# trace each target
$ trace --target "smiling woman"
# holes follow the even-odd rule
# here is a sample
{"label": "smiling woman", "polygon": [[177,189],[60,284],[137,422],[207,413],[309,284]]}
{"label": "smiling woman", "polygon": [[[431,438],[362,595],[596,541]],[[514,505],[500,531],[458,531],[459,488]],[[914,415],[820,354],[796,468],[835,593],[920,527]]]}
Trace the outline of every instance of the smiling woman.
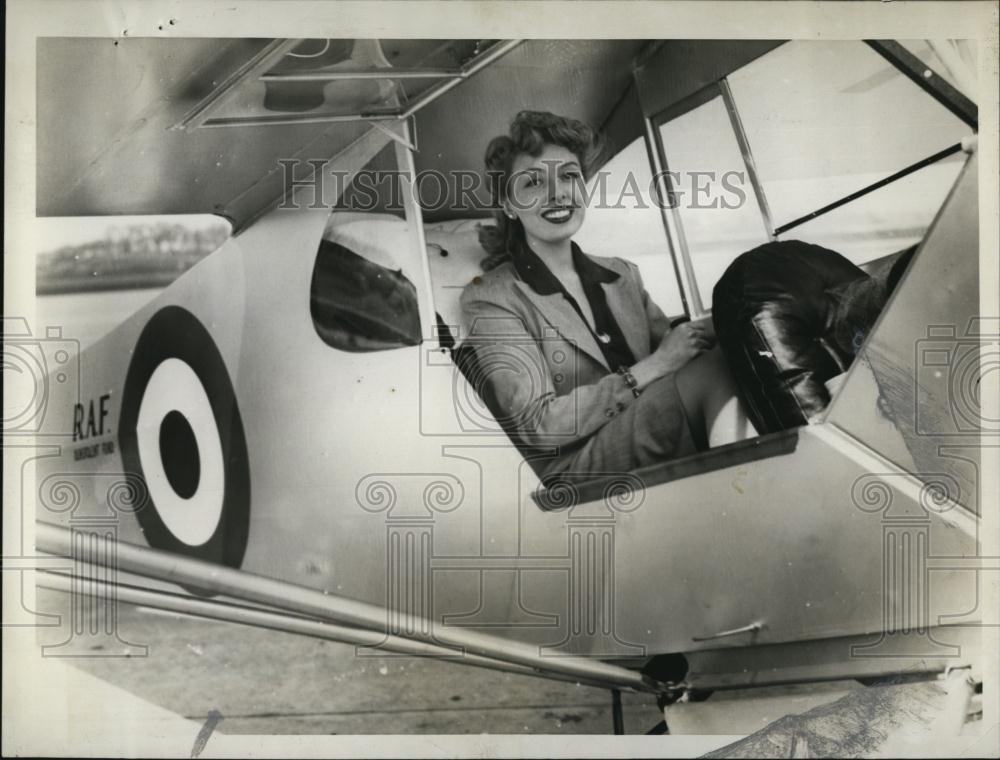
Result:
{"label": "smiling woman", "polygon": [[531,460],[544,475],[585,479],[597,473],[619,473],[707,448],[710,441],[707,421],[727,406],[736,414],[732,383],[708,323],[686,322],[672,328],[663,312],[648,296],[637,267],[623,259],[588,256],[571,240],[584,222],[583,182],[601,149],[601,139],[584,123],[545,112],[521,112],[514,118],[509,134],[492,139],[486,151],[486,165],[497,210],[497,227],[484,229],[481,242],[491,256],[483,266],[488,272],[465,289],[462,296],[464,334],[476,357],[478,388],[497,417],[521,447],[544,447],[548,456]]}

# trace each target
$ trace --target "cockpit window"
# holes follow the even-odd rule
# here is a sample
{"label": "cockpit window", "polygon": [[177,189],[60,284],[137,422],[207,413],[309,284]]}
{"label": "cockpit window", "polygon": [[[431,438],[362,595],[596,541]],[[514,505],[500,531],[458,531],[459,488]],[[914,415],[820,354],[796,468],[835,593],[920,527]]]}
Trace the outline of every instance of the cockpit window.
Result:
{"label": "cockpit window", "polygon": [[327,345],[340,350],[354,352],[369,352],[418,345],[421,337],[418,304],[415,287],[401,272],[392,270],[368,260],[340,244],[324,239],[320,244],[312,279],[310,301],[311,314],[316,332]]}
{"label": "cockpit window", "polygon": [[780,239],[803,239],[832,248],[859,264],[918,243],[964,163],[964,156],[956,151],[828,213],[812,216],[823,208],[883,180],[960,142],[974,130],[908,79],[888,61],[862,42],[815,42],[795,41],[786,43],[730,75],[728,80],[770,210],[776,236]]}
{"label": "cockpit window", "polygon": [[590,181],[588,191],[592,199],[587,211],[586,221],[575,239],[587,253],[624,258],[636,264],[640,271],[646,288],[653,301],[671,317],[684,314],[684,307],[666,241],[661,213],[653,199],[654,185],[644,140],[640,137],[611,158]]}
{"label": "cockpit window", "polygon": [[659,129],[666,154],[669,184],[675,195],[673,201],[679,209],[679,219],[703,305],[711,308],[713,287],[730,263],[741,253],[767,242],[768,234],[757,200],[751,188],[748,174],[722,96],[716,95],[704,103],[662,124]]}
{"label": "cockpit window", "polygon": [[[860,266],[907,249],[919,242],[965,162],[958,143],[974,129],[922,90],[865,42],[786,42],[657,114],[654,118],[675,202],[674,231],[703,305],[710,308],[714,283],[737,255],[768,240],[802,240],[830,248]],[[939,45],[936,49],[945,57],[961,57],[965,46]]]}

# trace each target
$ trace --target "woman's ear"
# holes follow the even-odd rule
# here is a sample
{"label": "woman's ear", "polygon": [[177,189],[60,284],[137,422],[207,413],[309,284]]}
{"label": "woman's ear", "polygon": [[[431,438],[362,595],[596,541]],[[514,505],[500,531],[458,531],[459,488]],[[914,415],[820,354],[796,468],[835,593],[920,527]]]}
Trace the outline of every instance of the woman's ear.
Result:
{"label": "woman's ear", "polygon": [[516,215],[508,202],[505,201],[502,205],[503,213],[508,219],[512,221],[516,219]]}

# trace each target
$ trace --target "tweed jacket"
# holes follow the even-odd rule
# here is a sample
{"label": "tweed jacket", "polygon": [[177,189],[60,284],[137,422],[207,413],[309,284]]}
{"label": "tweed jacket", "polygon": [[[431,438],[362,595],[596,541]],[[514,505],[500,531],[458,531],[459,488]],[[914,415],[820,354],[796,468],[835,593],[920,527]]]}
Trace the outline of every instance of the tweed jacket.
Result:
{"label": "tweed jacket", "polygon": [[[588,326],[561,293],[541,295],[520,277],[510,261],[476,278],[462,291],[462,345],[474,347],[481,383],[479,388],[500,423],[525,444],[566,446],[585,440],[637,400],[623,376],[612,371]],[[621,259],[587,256],[593,262],[619,275],[613,282],[601,283],[610,310],[637,361],[652,353],[669,330],[669,320],[645,291],[637,265]]]}

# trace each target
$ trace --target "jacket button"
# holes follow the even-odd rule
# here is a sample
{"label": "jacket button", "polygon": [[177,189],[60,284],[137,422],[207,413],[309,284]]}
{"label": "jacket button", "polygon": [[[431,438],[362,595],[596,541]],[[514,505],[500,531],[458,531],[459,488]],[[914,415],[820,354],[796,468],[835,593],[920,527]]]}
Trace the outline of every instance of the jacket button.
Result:
{"label": "jacket button", "polygon": [[615,412],[610,408],[606,408],[605,413],[606,417],[610,418],[614,416]]}
{"label": "jacket button", "polygon": [[626,405],[622,402],[618,401],[616,405],[617,411],[620,412],[624,411],[626,409]]}

